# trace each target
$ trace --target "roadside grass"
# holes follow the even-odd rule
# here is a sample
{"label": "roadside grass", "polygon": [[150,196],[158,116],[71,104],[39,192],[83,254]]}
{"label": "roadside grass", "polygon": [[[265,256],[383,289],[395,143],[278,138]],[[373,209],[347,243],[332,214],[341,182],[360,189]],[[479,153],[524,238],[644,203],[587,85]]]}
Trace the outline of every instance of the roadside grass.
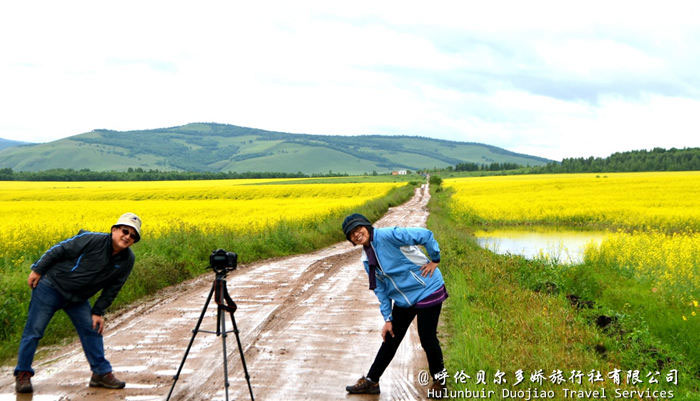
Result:
{"label": "roadside grass", "polygon": [[[698,400],[700,377],[696,360],[687,347],[697,347],[699,331],[681,330],[664,320],[663,316],[676,314],[663,300],[650,298],[651,291],[645,284],[611,269],[599,269],[584,265],[570,267],[543,260],[532,261],[516,256],[501,256],[480,248],[473,238],[474,225],[455,220],[449,208],[452,191],[443,189],[431,198],[428,226],[435,234],[441,245],[441,263],[450,296],[445,304],[444,323],[444,349],[449,388],[455,391],[492,390],[500,399],[504,390],[548,390],[554,392],[554,399],[571,399],[563,390],[592,391],[605,388],[607,398],[615,398],[618,391],[673,391],[675,399]],[[546,379],[556,370],[561,370],[566,381],[559,385],[545,379],[542,383],[530,382],[530,375],[541,369]],[[639,372],[643,384],[627,384],[627,370]],[[665,376],[672,369],[678,369],[678,386],[666,383]],[[615,369],[620,369],[621,382],[618,386],[606,375]],[[588,376],[591,371],[601,371],[603,382],[590,382]],[[581,384],[569,380],[573,370],[582,371],[583,377]],[[472,377],[464,383],[455,382],[455,377],[461,370]],[[494,384],[495,375],[497,371],[505,372],[507,383]],[[482,369],[486,374],[486,384],[476,384],[476,373]],[[647,372],[657,372],[659,384],[648,384]],[[524,381],[514,387],[516,370],[524,370]],[[657,327],[663,327],[672,337],[663,337]],[[611,320],[601,328],[597,323],[605,320],[601,315]],[[526,395],[515,396],[511,399],[525,399]]]}
{"label": "roadside grass", "polygon": [[[384,197],[368,202],[362,206],[336,211],[322,218],[310,219],[298,224],[281,223],[258,232],[230,231],[226,230],[205,232],[188,228],[174,229],[167,235],[156,238],[146,238],[133,247],[136,257],[136,264],[127,282],[110,308],[110,312],[125,306],[166,287],[206,273],[210,253],[219,247],[239,254],[238,264],[245,264],[267,258],[308,252],[346,239],[340,227],[343,219],[348,213],[361,212],[372,220],[378,219],[391,207],[405,202],[413,195],[414,185],[405,185],[392,190]],[[33,259],[27,258],[25,264],[9,269],[4,269],[0,281],[0,357],[1,363],[9,363],[15,358],[25,321],[31,293],[27,286],[26,279]],[[41,346],[66,343],[75,337],[75,331],[66,314],[59,311],[50,323],[41,342]]]}
{"label": "roadside grass", "polygon": [[644,369],[684,369],[687,378],[698,381],[700,377],[700,320],[691,314],[698,308],[691,302],[687,304],[657,289],[651,281],[638,279],[625,274],[616,267],[586,262],[580,265],[570,266],[545,265],[543,270],[528,269],[518,272],[521,283],[528,288],[535,290],[545,287],[554,288],[556,293],[562,293],[569,297],[570,302],[581,309],[581,314],[587,316],[592,323],[604,326],[603,330],[609,338],[619,342],[611,346],[633,351],[628,362]]}

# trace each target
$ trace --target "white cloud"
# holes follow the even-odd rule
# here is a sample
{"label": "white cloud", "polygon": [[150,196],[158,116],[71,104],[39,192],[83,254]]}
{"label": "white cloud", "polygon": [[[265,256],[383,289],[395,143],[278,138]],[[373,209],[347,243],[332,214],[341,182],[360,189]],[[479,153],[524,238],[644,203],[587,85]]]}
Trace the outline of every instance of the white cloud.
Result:
{"label": "white cloud", "polygon": [[[601,107],[587,106],[571,113],[552,114],[527,129],[536,139],[522,146],[512,148],[521,152],[544,149],[536,154],[559,160],[566,157],[585,157],[589,156],[604,157],[619,151],[661,147],[668,148],[673,147],[680,148],[700,145],[697,133],[700,126],[700,116],[693,110],[700,110],[700,101],[695,100],[654,95],[646,95],[640,101],[632,102],[622,98],[604,98]],[[558,132],[559,135],[542,136],[536,134],[536,129],[543,129],[549,132]]]}
{"label": "white cloud", "polygon": [[627,44],[610,40],[590,39],[574,39],[570,40],[556,40],[536,44],[536,50],[546,68],[551,71],[555,71],[565,77],[569,73],[574,76],[597,81],[608,78],[612,75],[635,73],[644,74],[653,74],[662,71],[664,64],[664,60],[649,55]]}
{"label": "white cloud", "polygon": [[99,128],[124,130],[163,127],[198,121],[213,121],[282,131],[324,134],[400,133],[488,143],[512,150],[556,159],[662,146],[699,146],[697,111],[700,99],[699,53],[700,35],[697,19],[700,3],[673,0],[661,6],[630,1],[570,3],[557,1],[435,2],[356,2],[349,4],[319,1],[242,3],[219,1],[163,1],[106,3],[87,1],[3,3],[0,7],[0,107],[0,138],[47,141]]}

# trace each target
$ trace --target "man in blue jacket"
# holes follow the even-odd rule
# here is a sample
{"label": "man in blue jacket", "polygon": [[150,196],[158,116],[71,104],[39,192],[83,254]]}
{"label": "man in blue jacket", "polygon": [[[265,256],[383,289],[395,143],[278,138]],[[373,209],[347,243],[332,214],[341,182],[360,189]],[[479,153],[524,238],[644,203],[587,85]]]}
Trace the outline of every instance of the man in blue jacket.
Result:
{"label": "man in blue jacket", "polygon": [[[124,213],[111,228],[111,233],[80,232],[75,236],[57,244],[44,253],[40,259],[32,265],[28,280],[32,293],[27,320],[20,344],[17,365],[14,372],[16,383],[15,388],[17,393],[31,393],[33,389],[30,378],[35,374],[31,366],[38,343],[55,312],[62,309],[66,312],[76,329],[92,372],[89,386],[120,389],[126,386],[113,375],[111,366],[104,354],[103,336],[105,311],[111,304],[126,281],[134,265],[135,255],[129,247],[141,239],[141,219],[133,213]],[[91,308],[88,299],[101,290],[101,294]]]}
{"label": "man in blue jacket", "polygon": [[[428,360],[430,371],[433,377],[444,370],[442,352],[437,336],[437,327],[442,303],[448,296],[438,264],[440,260],[440,249],[431,231],[423,228],[374,228],[366,217],[360,214],[351,214],[345,218],[342,227],[347,239],[355,245],[363,245],[362,261],[369,278],[369,288],[374,291],[380,303],[380,310],[385,322],[382,331],[383,342],[367,375],[359,379],[356,384],[345,387],[350,394],[376,394],[380,393],[379,379],[393,358],[412,320],[417,317],[419,338]],[[439,392],[444,385],[438,380],[434,380],[433,389]],[[419,245],[425,246],[429,258],[420,250]]]}

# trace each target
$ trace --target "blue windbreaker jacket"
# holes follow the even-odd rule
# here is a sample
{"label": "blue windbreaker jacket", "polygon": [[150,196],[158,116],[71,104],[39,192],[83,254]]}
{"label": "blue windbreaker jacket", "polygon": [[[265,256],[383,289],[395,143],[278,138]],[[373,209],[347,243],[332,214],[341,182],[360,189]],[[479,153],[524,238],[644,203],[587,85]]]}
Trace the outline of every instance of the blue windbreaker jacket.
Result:
{"label": "blue windbreaker jacket", "polygon": [[[440,259],[440,249],[430,230],[417,227],[413,228],[391,227],[389,228],[374,228],[373,238],[370,244],[374,250],[378,260],[379,266],[376,270],[377,285],[374,291],[380,303],[380,310],[385,321],[392,321],[392,300],[399,307],[408,308],[435,292],[445,283],[438,267],[431,277],[421,277],[420,267],[431,261],[439,263]],[[369,275],[369,266],[367,256],[363,249],[362,260],[366,271]],[[424,246],[430,258],[426,257],[418,245]]]}

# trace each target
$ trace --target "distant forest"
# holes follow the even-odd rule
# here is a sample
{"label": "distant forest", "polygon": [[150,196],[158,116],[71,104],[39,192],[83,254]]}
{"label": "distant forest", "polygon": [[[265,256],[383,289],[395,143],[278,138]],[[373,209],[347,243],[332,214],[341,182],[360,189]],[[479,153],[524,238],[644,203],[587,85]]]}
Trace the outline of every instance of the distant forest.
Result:
{"label": "distant forest", "polygon": [[668,149],[656,148],[650,151],[644,150],[615,153],[605,158],[566,158],[561,162],[551,162],[543,166],[527,167],[512,163],[494,163],[488,164],[466,163],[458,163],[451,170],[456,171],[498,171],[519,170],[518,173],[570,173],[593,172],[630,172],[653,171],[687,171],[700,170],[700,148]]}
{"label": "distant forest", "polygon": [[561,163],[550,163],[544,166],[533,167],[531,172],[552,173],[604,172],[629,172],[652,171],[687,171],[700,170],[700,148],[688,148],[680,149],[672,148],[668,150],[661,148],[655,148],[651,151],[643,150],[615,153],[605,158],[564,158]]}
{"label": "distant forest", "polygon": [[513,170],[523,168],[524,166],[514,163],[500,163],[480,164],[469,162],[464,163],[459,163],[453,167],[454,171],[494,171]]}
{"label": "distant forest", "polygon": [[[204,180],[227,179],[272,178],[306,178],[311,176],[301,173],[261,172],[246,172],[242,173],[230,172],[197,172],[167,171],[135,169],[129,168],[127,172],[109,171],[92,171],[88,169],[75,170],[71,169],[55,169],[33,172],[20,171],[16,172],[9,168],[2,168],[0,172],[0,180],[11,181],[156,181],[179,180]],[[342,176],[347,175],[330,172],[322,176]]]}

